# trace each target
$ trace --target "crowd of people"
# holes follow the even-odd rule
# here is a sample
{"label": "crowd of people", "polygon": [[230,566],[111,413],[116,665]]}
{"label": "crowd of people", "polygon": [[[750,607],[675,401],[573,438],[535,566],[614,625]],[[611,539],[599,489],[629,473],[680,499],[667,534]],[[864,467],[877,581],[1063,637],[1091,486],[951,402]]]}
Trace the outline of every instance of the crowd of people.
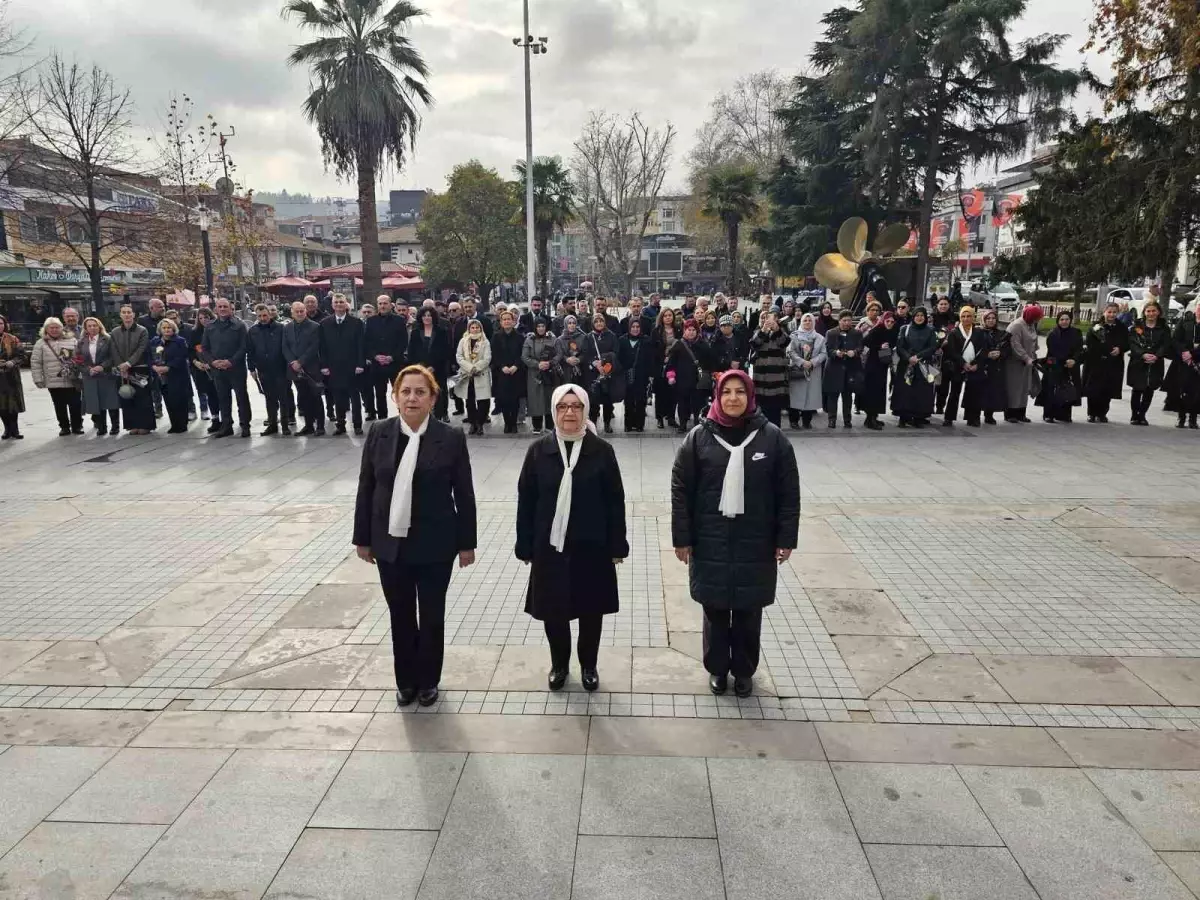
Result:
{"label": "crowd of people", "polygon": [[[1178,427],[1196,428],[1200,405],[1200,345],[1191,313],[1170,329],[1158,303],[1150,300],[1136,319],[1112,303],[1083,332],[1062,312],[1039,349],[1040,306],[1030,304],[1004,328],[995,311],[935,296],[929,308],[901,298],[892,309],[870,296],[862,318],[825,303],[813,311],[803,302],[765,297],[748,315],[722,293],[665,306],[660,295],[632,298],[620,319],[603,298],[567,297],[551,307],[535,296],[526,311],[500,303],[481,315],[473,295],[411,305],[384,295],[354,311],[344,296],[335,294],[327,311],[313,295],[292,304],[282,319],[275,305],[259,304],[248,327],[223,297],[186,324],[156,299],[142,318],[122,307],[120,325],[109,334],[101,320],[68,309],[62,319],[47,318],[30,358],[34,384],[49,391],[62,436],[83,434],[83,415],[90,416],[97,434],[149,434],[166,411],[172,434],[185,432],[196,418],[211,419],[207,432],[216,438],[251,434],[250,381],[264,397],[267,413],[263,435],[325,436],[327,421],[339,436],[389,415],[388,388],[402,367],[419,364],[431,370],[439,386],[436,419],[449,423],[451,401],[472,435],[484,434],[498,416],[505,434],[518,434],[527,421],[535,436],[553,427],[549,400],[557,387],[576,384],[590,397],[590,418],[612,434],[616,406],[622,406],[625,432],[642,433],[651,414],[658,428],[686,432],[706,416],[719,374],[730,370],[751,372],[759,407],[770,422],[804,431],[823,412],[828,428],[852,428],[856,414],[870,430],[881,430],[889,410],[900,428],[923,428],[937,415],[948,428],[962,415],[969,427],[1027,422],[1031,400],[1047,422],[1072,422],[1073,409],[1086,401],[1088,422],[1107,423],[1111,402],[1131,388],[1131,424],[1144,425],[1156,391],[1166,390],[1165,408],[1178,414]],[[18,417],[24,410],[17,343],[0,317],[0,409],[6,438],[20,438]]]}
{"label": "crowd of people", "polygon": [[[750,696],[760,656],[762,610],[774,602],[778,566],[787,561],[797,544],[800,509],[799,475],[793,446],[757,406],[754,382],[746,372],[730,369],[718,376],[707,415],[678,449],[672,476],[672,541],[676,557],[689,566],[691,597],[703,607],[703,657],[712,693],[725,694],[731,674],[736,695]],[[476,504],[467,435],[436,416],[443,386],[428,367],[412,364],[399,372],[392,387],[399,415],[370,430],[363,449],[352,535],[358,558],[376,566],[390,616],[398,706],[434,704],[438,698],[443,661],[446,594],[456,560],[461,568],[475,563],[477,544]],[[589,692],[600,688],[598,661],[604,617],[620,611],[617,568],[630,554],[622,473],[612,446],[600,437],[591,415],[591,394],[581,385],[566,382],[553,388],[548,400],[552,429],[529,445],[517,483],[515,556],[530,567],[524,611],[543,624],[549,647],[548,688],[555,692],[566,686],[572,653],[572,621],[577,622],[575,646],[582,686]]]}

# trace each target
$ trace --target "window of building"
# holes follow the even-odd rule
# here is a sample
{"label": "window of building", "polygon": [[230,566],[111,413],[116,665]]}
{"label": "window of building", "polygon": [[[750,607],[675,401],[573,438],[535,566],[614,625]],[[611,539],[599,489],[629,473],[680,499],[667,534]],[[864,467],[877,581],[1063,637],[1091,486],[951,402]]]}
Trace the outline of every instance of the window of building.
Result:
{"label": "window of building", "polygon": [[78,245],[88,243],[89,239],[89,232],[85,223],[71,221],[67,223],[67,239],[69,243]]}
{"label": "window of building", "polygon": [[22,239],[30,243],[43,244],[52,244],[59,242],[59,236],[54,216],[43,216],[26,213],[21,213],[19,217],[20,231]]}

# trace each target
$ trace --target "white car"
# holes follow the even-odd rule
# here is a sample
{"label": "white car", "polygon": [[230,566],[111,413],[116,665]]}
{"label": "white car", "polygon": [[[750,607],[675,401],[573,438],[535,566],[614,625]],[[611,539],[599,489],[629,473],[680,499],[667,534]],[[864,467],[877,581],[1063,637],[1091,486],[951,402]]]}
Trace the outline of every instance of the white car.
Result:
{"label": "white car", "polygon": [[1010,312],[1015,311],[1020,307],[1021,299],[1016,287],[1012,283],[1000,282],[992,287],[988,294],[992,306],[998,311]]}

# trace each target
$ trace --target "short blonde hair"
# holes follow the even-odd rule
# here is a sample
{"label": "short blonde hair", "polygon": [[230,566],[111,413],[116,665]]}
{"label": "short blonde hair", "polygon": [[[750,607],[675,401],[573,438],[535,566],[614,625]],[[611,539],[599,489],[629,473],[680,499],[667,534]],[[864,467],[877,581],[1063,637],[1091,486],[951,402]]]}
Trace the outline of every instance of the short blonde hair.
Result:
{"label": "short blonde hair", "polygon": [[42,327],[39,332],[39,338],[45,339],[47,329],[52,326],[57,325],[61,330],[63,327],[63,323],[58,317],[49,317],[44,322]]}
{"label": "short blonde hair", "polygon": [[89,322],[95,322],[98,326],[98,334],[106,337],[108,333],[103,322],[99,318],[89,316],[82,321],[82,333],[86,335],[87,331],[87,326]]}
{"label": "short blonde hair", "polygon": [[424,379],[432,395],[436,399],[440,393],[440,387],[437,379],[429,368],[421,365],[410,365],[400,371],[393,382],[393,394],[397,393],[405,377],[416,376]]}
{"label": "short blonde hair", "polygon": [[177,337],[179,333],[179,327],[177,323],[168,318],[165,317],[159,321],[156,329],[156,333],[161,336],[163,333],[164,327],[168,327],[172,329]]}

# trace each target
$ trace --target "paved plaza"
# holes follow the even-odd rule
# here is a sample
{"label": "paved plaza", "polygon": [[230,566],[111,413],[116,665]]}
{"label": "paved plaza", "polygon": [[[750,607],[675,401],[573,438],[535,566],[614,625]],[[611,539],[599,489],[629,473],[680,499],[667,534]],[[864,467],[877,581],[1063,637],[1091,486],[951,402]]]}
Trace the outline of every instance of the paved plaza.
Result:
{"label": "paved plaza", "polygon": [[584,693],[575,669],[564,693],[546,691],[548,652],[540,625],[522,613],[527,570],[513,556],[516,481],[529,436],[471,439],[481,541],[476,566],[455,573],[448,600],[446,669],[437,706],[396,710],[386,609],[373,569],[355,558],[348,539],[362,438],[207,440],[198,422],[187,436],[58,437],[47,397],[27,384],[26,441],[0,444],[0,898],[660,898],[962,899],[1200,897],[1200,436],[1153,412],[1154,429],[1129,427],[1127,403],[1114,404],[1113,424],[836,432],[790,432],[800,465],[803,503],[799,551],[782,567],[777,602],[764,615],[763,660],[753,698],[711,697],[700,661],[700,615],[669,542],[669,476],[677,435],[613,436],[625,483],[632,556],[619,570],[622,612],[606,620],[597,694]]}

